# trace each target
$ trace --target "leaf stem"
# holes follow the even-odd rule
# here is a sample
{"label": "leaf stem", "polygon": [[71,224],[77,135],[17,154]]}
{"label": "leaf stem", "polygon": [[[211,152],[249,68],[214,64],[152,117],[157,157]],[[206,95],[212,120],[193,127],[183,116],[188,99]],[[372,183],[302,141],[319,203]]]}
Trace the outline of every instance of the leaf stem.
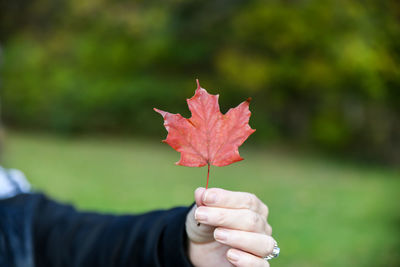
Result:
{"label": "leaf stem", "polygon": [[208,188],[209,178],[210,168],[210,164],[208,163],[207,179],[206,188],[207,190]]}

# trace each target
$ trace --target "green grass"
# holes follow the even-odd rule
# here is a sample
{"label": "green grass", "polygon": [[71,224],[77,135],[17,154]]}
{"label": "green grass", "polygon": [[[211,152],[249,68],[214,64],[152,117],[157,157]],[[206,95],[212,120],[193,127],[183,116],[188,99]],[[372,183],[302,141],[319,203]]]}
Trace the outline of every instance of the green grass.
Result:
{"label": "green grass", "polygon": [[[274,230],[274,236],[278,241],[282,251],[280,258],[273,261],[274,266],[400,266],[400,170],[356,164],[309,155],[252,148],[245,145],[240,152],[246,160],[223,168],[211,168],[210,186],[236,190],[254,192],[269,206],[271,211],[269,220]],[[56,199],[75,204],[80,208],[114,213],[141,212],[152,209],[192,204],[194,188],[206,185],[206,168],[190,168],[173,165],[180,155],[164,144],[142,139],[122,139],[99,137],[84,137],[69,139],[48,135],[12,133],[6,137],[5,150],[5,166],[21,169],[27,176],[36,190],[45,192]]]}

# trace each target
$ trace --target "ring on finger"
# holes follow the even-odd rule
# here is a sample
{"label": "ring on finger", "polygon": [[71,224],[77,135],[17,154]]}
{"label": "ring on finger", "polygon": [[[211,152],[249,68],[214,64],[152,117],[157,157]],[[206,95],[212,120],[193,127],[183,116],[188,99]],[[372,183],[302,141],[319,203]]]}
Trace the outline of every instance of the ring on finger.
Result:
{"label": "ring on finger", "polygon": [[276,241],[275,240],[275,244],[271,254],[270,254],[265,257],[264,256],[264,260],[268,261],[268,260],[278,257],[280,252],[280,248],[278,246]]}

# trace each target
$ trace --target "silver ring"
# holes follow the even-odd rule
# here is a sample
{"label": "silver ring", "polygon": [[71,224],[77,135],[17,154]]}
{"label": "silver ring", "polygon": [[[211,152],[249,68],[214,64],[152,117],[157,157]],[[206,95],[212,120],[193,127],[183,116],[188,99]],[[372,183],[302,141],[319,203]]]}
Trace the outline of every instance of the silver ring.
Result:
{"label": "silver ring", "polygon": [[271,254],[263,258],[268,261],[268,260],[278,257],[280,252],[280,248],[278,246],[276,240],[275,243],[273,250]]}

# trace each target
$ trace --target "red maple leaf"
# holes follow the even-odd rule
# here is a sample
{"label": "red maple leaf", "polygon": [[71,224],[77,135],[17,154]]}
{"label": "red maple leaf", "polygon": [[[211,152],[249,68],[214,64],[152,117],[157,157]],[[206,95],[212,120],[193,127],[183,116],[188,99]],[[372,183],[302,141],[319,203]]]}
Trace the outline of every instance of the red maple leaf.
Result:
{"label": "red maple leaf", "polygon": [[188,119],[183,117],[179,114],[174,114],[154,108],[154,110],[162,115],[164,119],[164,125],[168,132],[167,138],[162,141],[168,144],[177,151],[181,153],[181,159],[175,164],[192,167],[200,167],[208,165],[208,175],[210,165],[221,166],[225,166],[244,159],[239,155],[238,148],[255,130],[250,127],[248,123],[251,113],[249,109],[250,98],[240,104],[235,108],[231,108],[226,114],[222,114],[219,107],[218,100],[219,95],[211,95],[203,88],[201,88],[197,79],[197,88],[193,97],[187,100],[188,107],[191,112],[192,117]]}

